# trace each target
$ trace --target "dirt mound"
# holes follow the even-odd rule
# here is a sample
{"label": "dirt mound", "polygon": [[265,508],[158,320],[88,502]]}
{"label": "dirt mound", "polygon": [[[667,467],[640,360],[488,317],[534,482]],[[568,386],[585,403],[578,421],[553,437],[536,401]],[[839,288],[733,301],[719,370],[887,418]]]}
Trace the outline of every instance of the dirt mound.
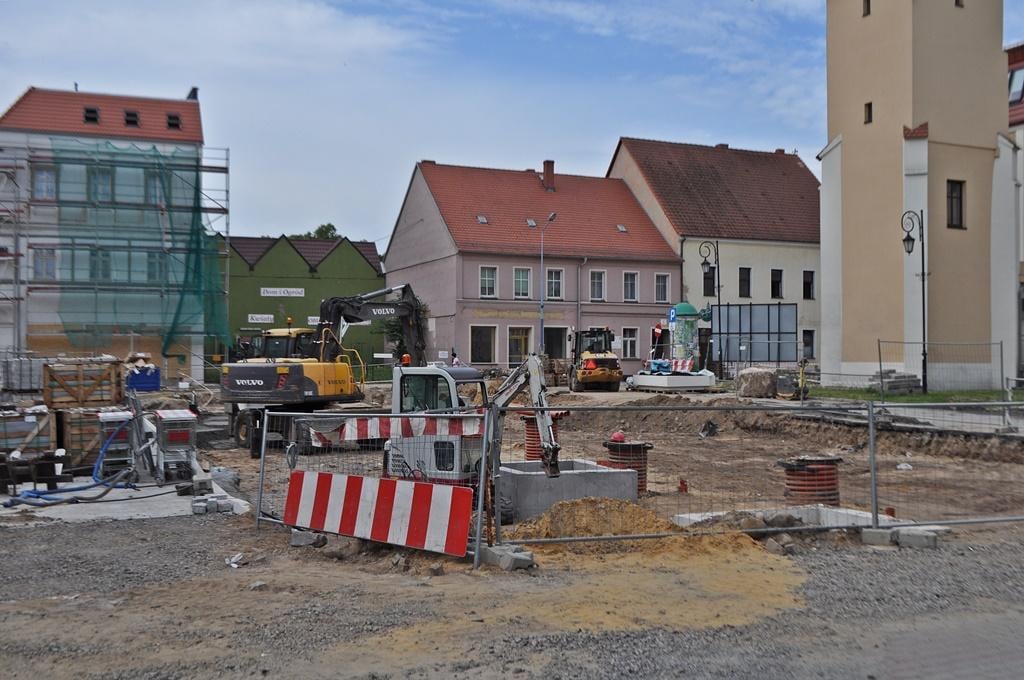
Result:
{"label": "dirt mound", "polygon": [[[767,411],[690,410],[668,410],[660,412],[643,412],[624,410],[613,410],[581,413],[565,418],[560,424],[561,430],[569,432],[575,431],[609,433],[621,428],[632,438],[642,438],[647,433],[655,434],[674,433],[696,433],[707,420],[715,421],[720,431],[735,430],[773,434],[783,431],[790,419],[786,414]],[[650,398],[632,402],[629,406],[677,408],[691,406],[727,408],[749,404],[743,400],[727,398],[704,401],[697,401],[673,395],[657,395]]]}
{"label": "dirt mound", "polygon": [[553,538],[579,536],[599,536],[675,532],[681,529],[648,509],[627,501],[607,498],[585,498],[577,500],[558,502],[546,512],[538,517],[518,525],[510,534],[512,539],[539,538]]}

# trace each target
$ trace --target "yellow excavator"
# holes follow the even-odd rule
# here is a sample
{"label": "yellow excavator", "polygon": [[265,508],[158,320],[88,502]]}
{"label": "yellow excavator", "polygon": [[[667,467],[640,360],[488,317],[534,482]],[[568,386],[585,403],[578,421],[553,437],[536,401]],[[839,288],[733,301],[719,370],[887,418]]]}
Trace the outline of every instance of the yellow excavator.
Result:
{"label": "yellow excavator", "polygon": [[[358,402],[364,399],[365,365],[358,351],[344,347],[342,342],[348,328],[354,324],[377,319],[400,320],[410,365],[424,365],[425,341],[421,305],[407,284],[356,296],[327,298],[321,302],[318,328],[282,328],[267,330],[250,345],[238,348],[241,359],[221,366],[221,396],[230,417],[232,433],[238,446],[258,453],[264,411],[282,410],[311,412],[339,402]],[[393,293],[400,293],[400,297],[392,301],[373,301]]]}

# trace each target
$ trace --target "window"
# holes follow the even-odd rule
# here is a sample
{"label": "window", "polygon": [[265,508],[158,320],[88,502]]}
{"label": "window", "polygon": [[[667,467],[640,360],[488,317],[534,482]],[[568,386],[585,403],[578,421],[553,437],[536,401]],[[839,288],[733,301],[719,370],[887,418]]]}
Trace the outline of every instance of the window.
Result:
{"label": "window", "polygon": [[814,279],[815,275],[814,271],[805,270],[803,273],[803,300],[815,300],[815,292]]}
{"label": "window", "polygon": [[34,200],[54,201],[57,197],[57,177],[56,168],[52,166],[38,166],[33,168],[32,195]]}
{"label": "window", "polygon": [[165,204],[163,185],[159,171],[147,170],[145,174],[145,203],[151,205]]}
{"label": "window", "polygon": [[871,124],[873,121],[873,102],[869,102],[864,104],[864,124]]}
{"label": "window", "polygon": [[555,327],[545,326],[543,333],[543,349],[545,354],[552,359],[562,359],[566,358],[567,341],[567,329],[562,327]]}
{"label": "window", "polygon": [[470,326],[470,363],[477,364],[495,364],[495,344],[496,328],[489,326]]}
{"label": "window", "polygon": [[119,203],[129,203],[142,204],[145,199],[145,173],[142,168],[130,167],[117,167],[115,174],[114,193]]}
{"label": "window", "polygon": [[590,300],[595,301],[603,301],[605,298],[605,271],[590,271]]}
{"label": "window", "polygon": [[455,443],[452,441],[434,441],[434,458],[435,468],[439,471],[453,471],[455,466]]}
{"label": "window", "polygon": [[964,216],[964,204],[965,182],[950,179],[947,183],[947,228],[965,229]]}
{"label": "window", "polygon": [[715,291],[716,287],[715,283],[716,281],[716,266],[709,266],[708,271],[703,273],[703,295],[706,297],[715,297],[716,293]]}
{"label": "window", "polygon": [[546,284],[547,288],[546,295],[547,299],[562,299],[563,295],[562,284],[563,274],[563,270],[559,269],[548,269],[546,273]]}
{"label": "window", "polygon": [[871,0],[863,0],[863,16],[869,16],[871,13]]}
{"label": "window", "polygon": [[452,409],[454,404],[448,381],[440,376],[434,375],[403,375],[401,379],[401,412],[433,410],[445,410]]}
{"label": "window", "polygon": [[90,167],[88,174],[88,192],[89,200],[93,202],[112,202],[114,197],[113,194],[113,169],[104,167]]}
{"label": "window", "polygon": [[774,299],[779,299],[783,298],[783,270],[779,269],[771,269],[771,297]]}
{"label": "window", "polygon": [[739,267],[739,284],[738,289],[740,298],[751,298],[751,268],[747,267]]}
{"label": "window", "polygon": [[623,300],[626,302],[637,302],[638,272],[624,272],[623,277]]}
{"label": "window", "polygon": [[670,274],[655,274],[655,301],[658,303],[667,303],[669,300]]}
{"label": "window", "polygon": [[137,111],[132,111],[126,110],[124,113],[124,122],[125,126],[130,127],[139,127],[140,122],[139,115]]}
{"label": "window", "polygon": [[169,113],[167,116],[167,129],[180,130],[182,129],[182,124],[181,119],[179,114]]}
{"label": "window", "polygon": [[91,250],[89,254],[89,276],[91,281],[107,281],[111,280],[111,252],[103,250]]}
{"label": "window", "polygon": [[510,367],[515,367],[524,362],[530,353],[530,338],[532,329],[529,327],[508,327],[508,363]]}
{"label": "window", "polygon": [[627,359],[634,359],[638,358],[637,340],[638,340],[638,328],[622,328],[622,358]]}
{"label": "window", "polygon": [[1020,103],[1024,95],[1024,68],[1012,71],[1009,77],[1009,103],[1012,104]]}
{"label": "window", "polygon": [[33,278],[36,280],[56,280],[56,250],[52,248],[37,248],[33,250]]}
{"label": "window", "polygon": [[480,266],[480,279],[479,292],[481,298],[494,298],[497,294],[497,267],[489,266]]}
{"label": "window", "polygon": [[521,299],[530,298],[530,282],[532,270],[529,268],[514,268],[514,297]]}
{"label": "window", "polygon": [[804,330],[802,334],[803,354],[803,358],[809,359],[813,359],[815,354],[815,330]]}
{"label": "window", "polygon": [[962,0],[954,0],[955,7],[963,8],[964,6],[964,1]]}
{"label": "window", "polygon": [[147,282],[154,283],[164,282],[167,279],[166,260],[162,252],[147,252]]}
{"label": "window", "polygon": [[84,107],[83,114],[83,122],[89,124],[99,124],[99,110],[95,107]]}

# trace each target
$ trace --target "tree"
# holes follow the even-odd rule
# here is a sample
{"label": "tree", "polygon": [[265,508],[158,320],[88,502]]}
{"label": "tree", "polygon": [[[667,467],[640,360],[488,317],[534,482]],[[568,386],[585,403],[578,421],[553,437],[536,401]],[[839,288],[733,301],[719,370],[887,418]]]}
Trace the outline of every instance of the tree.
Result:
{"label": "tree", "polygon": [[320,225],[313,231],[300,234],[291,235],[290,238],[301,239],[336,239],[340,238],[336,228],[332,223],[328,222]]}

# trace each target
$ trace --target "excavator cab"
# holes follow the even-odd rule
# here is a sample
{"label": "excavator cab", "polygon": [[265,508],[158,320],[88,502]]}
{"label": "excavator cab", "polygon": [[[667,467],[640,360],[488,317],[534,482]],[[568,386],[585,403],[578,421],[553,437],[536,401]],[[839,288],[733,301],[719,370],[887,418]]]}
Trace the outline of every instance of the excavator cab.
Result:
{"label": "excavator cab", "polygon": [[486,387],[482,373],[475,369],[467,367],[448,367],[429,366],[425,367],[396,367],[393,372],[392,394],[399,397],[393,400],[392,408],[394,413],[401,413],[431,411],[447,411],[471,408],[482,408],[487,406]]}

